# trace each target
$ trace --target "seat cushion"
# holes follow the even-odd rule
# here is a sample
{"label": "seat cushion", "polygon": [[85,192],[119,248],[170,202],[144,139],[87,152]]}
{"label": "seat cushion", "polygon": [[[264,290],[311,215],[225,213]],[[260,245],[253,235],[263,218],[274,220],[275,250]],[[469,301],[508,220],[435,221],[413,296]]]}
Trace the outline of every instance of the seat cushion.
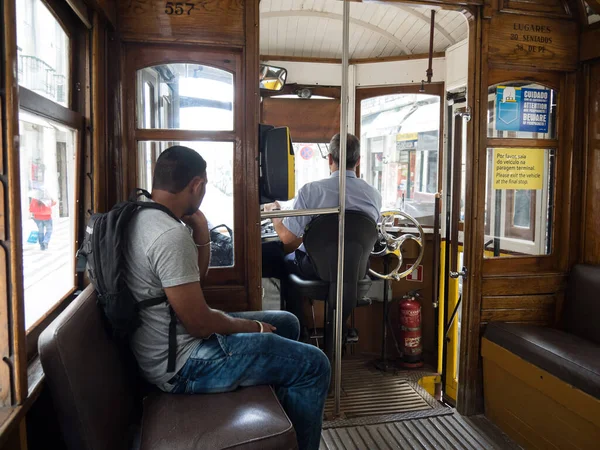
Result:
{"label": "seat cushion", "polygon": [[569,384],[595,397],[600,399],[600,346],[574,335],[555,329],[532,325],[495,322],[487,326],[484,337],[502,347]]}
{"label": "seat cushion", "polygon": [[[301,295],[318,300],[323,300],[327,298],[329,293],[329,282],[320,280],[312,280],[304,279],[294,274],[289,274],[289,281],[292,288],[297,290]],[[370,278],[366,277],[358,282],[358,295],[359,303],[361,298],[365,296],[371,287],[372,281]]]}
{"label": "seat cushion", "polygon": [[236,390],[228,393],[203,395],[168,394],[160,393],[145,398],[140,450],[195,450],[242,449],[246,450],[297,449],[296,435],[291,423],[278,401],[272,389],[267,386],[258,386]]}
{"label": "seat cushion", "polygon": [[565,330],[571,333],[600,345],[600,328],[597,323],[600,316],[600,266],[582,265],[575,265],[569,276],[568,286],[566,294],[563,317]]}

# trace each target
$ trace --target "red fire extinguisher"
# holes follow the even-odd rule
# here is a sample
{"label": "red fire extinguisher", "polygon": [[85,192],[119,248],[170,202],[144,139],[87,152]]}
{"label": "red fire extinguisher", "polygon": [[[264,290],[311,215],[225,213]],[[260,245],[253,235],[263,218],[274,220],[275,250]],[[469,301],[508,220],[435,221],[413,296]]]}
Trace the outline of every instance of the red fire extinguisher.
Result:
{"label": "red fire extinguisher", "polygon": [[402,301],[399,303],[400,325],[400,342],[403,355],[401,361],[401,366],[407,368],[418,368],[423,366],[422,353],[421,311],[421,305],[418,299],[421,295],[416,291],[410,291],[402,297]]}

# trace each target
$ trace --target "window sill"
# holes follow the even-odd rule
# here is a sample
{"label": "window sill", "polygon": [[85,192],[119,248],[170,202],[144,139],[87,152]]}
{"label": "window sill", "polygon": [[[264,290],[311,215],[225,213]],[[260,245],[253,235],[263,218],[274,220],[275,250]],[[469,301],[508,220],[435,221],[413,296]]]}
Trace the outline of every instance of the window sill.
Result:
{"label": "window sill", "polygon": [[37,399],[43,387],[44,375],[39,356],[31,361],[28,365],[27,371],[28,381],[28,395],[25,401],[22,405],[0,408],[0,449],[4,445],[9,437],[17,428]]}

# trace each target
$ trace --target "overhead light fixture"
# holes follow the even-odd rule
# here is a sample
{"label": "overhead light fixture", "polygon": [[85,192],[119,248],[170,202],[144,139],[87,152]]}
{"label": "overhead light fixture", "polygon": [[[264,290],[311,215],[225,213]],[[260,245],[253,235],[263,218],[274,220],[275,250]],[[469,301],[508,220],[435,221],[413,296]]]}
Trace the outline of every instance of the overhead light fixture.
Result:
{"label": "overhead light fixture", "polygon": [[296,93],[299,98],[306,99],[310,99],[312,95],[312,91],[310,89],[306,88],[301,88],[303,89],[299,89]]}

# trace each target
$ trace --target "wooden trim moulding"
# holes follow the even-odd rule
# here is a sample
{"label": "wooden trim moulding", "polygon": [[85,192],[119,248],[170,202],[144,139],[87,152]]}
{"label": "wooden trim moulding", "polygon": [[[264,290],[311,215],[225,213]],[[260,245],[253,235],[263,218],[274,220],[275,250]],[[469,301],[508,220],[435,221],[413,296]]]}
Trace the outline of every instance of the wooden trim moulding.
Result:
{"label": "wooden trim moulding", "polygon": [[[12,383],[6,379],[2,373],[2,394],[0,403],[5,406],[23,403],[27,397],[27,374],[24,295],[23,285],[22,228],[19,218],[21,217],[19,139],[19,100],[18,81],[15,77],[17,69],[16,15],[15,1],[5,1],[3,10],[4,32],[3,36],[4,47],[3,51],[4,57],[4,101],[5,107],[3,121],[6,139],[2,153],[7,166],[2,171],[7,180],[2,183],[6,192],[2,200],[9,203],[3,207],[4,220],[8,222],[8,233],[4,251],[7,260],[6,269],[0,276],[4,277],[3,284],[4,298],[9,303],[1,309],[7,308],[10,314],[5,317],[0,337],[9,344],[10,355],[1,355],[12,357]],[[8,321],[9,316],[12,320]]]}
{"label": "wooden trim moulding", "polygon": [[59,122],[79,131],[82,130],[83,116],[77,112],[62,106],[24,87],[19,87],[19,94],[20,107],[30,112],[44,117],[52,121]]}
{"label": "wooden trim moulding", "polygon": [[600,27],[595,29],[589,29],[585,31],[581,34],[580,43],[580,61],[586,61],[595,59],[600,58],[600,46],[598,46],[598,42],[600,42]]}
{"label": "wooden trim moulding", "polygon": [[[296,62],[312,63],[331,64],[340,64],[342,63],[341,59],[335,58],[307,57],[302,57],[278,55],[260,55],[260,61],[263,62],[273,61]],[[364,58],[356,58],[348,60],[350,65],[365,64],[387,62],[393,62],[413,60],[428,59],[429,55],[427,54],[412,54],[408,55],[404,55],[384,57]],[[445,58],[445,52],[433,52],[433,58]]]}

